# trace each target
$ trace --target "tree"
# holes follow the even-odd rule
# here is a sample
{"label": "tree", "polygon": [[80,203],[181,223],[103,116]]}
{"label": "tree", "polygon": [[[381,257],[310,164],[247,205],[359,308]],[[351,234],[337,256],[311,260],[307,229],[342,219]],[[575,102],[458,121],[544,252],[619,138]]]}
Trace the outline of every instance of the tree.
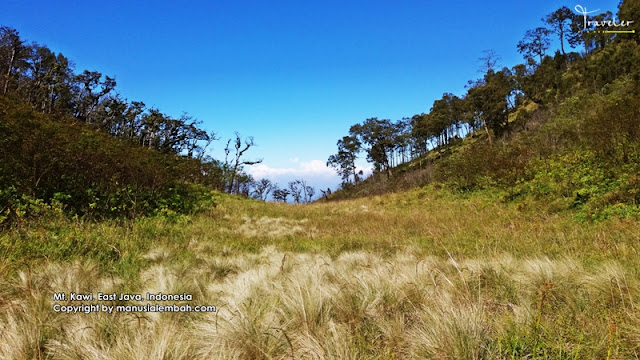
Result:
{"label": "tree", "polygon": [[85,122],[92,123],[93,121],[92,115],[98,107],[100,100],[112,91],[116,85],[115,79],[107,76],[102,80],[102,74],[95,71],[91,72],[85,69],[82,74],[77,75],[74,80],[82,86],[77,94],[77,98],[75,102],[75,112],[74,116]]}
{"label": "tree", "polygon": [[550,46],[550,41],[548,37],[550,30],[543,27],[539,27],[533,30],[527,30],[523,39],[517,44],[518,51],[524,55],[525,59],[533,58],[538,55],[541,63],[546,51]]}
{"label": "tree", "polygon": [[2,61],[0,64],[0,74],[4,79],[2,87],[2,94],[5,95],[7,94],[14,70],[17,69],[26,67],[24,64],[29,54],[29,48],[24,45],[24,41],[20,39],[18,31],[4,26],[0,28],[0,54]]}
{"label": "tree", "polygon": [[53,72],[49,86],[48,108],[46,112],[51,113],[55,111],[59,113],[72,113],[73,106],[74,90],[74,82],[73,65],[65,56],[60,53],[56,54],[56,62],[54,66]]}
{"label": "tree", "polygon": [[286,203],[287,198],[290,193],[289,190],[285,189],[280,189],[276,186],[273,191],[273,196],[276,201],[280,201],[281,202]]}
{"label": "tree", "polygon": [[414,143],[411,134],[411,118],[404,118],[399,120],[394,124],[395,128],[395,133],[396,135],[394,141],[395,149],[398,153],[400,157],[399,163],[404,163],[408,161],[412,158],[414,147]]}
{"label": "tree", "polygon": [[500,56],[496,52],[496,51],[492,49],[482,50],[484,55],[479,58],[481,65],[479,71],[484,74],[491,70],[494,71],[497,64],[501,59]]}
{"label": "tree", "polygon": [[560,40],[561,52],[563,55],[566,54],[564,48],[564,42],[565,36],[568,30],[570,30],[570,24],[571,20],[577,16],[576,14],[567,7],[563,6],[554,12],[548,15],[544,18],[542,20],[546,23],[552,27],[551,31],[558,35]]}
{"label": "tree", "polygon": [[356,136],[345,136],[337,142],[338,149],[338,153],[330,156],[327,162],[327,166],[333,167],[341,176],[343,181],[348,181],[349,177],[353,175],[353,180],[354,184],[357,184],[359,179],[355,161],[357,159],[357,155],[361,150],[362,145]]}
{"label": "tree", "polygon": [[450,93],[445,93],[440,100],[435,100],[429,113],[414,116],[413,121],[413,133],[426,139],[431,139],[433,146],[437,147],[448,144],[451,137],[459,135],[460,123],[462,119],[462,100]]}
{"label": "tree", "polygon": [[306,202],[307,203],[311,202],[312,198],[315,193],[315,189],[307,184],[305,180],[300,179],[296,179],[288,183],[288,193],[293,197],[295,202],[298,203]]}
{"label": "tree", "polygon": [[508,116],[510,109],[510,98],[512,93],[515,89],[512,83],[512,77],[507,68],[495,73],[491,72],[487,73],[482,81],[477,82],[474,86],[469,89],[465,99],[466,109],[465,114],[468,122],[481,124],[484,128],[488,137],[489,144],[493,146],[493,138],[490,129],[497,136],[499,136],[508,129]]}
{"label": "tree", "polygon": [[247,150],[254,145],[253,137],[249,137],[244,140],[244,144],[239,134],[235,133],[236,138],[234,142],[234,148],[235,152],[232,159],[228,159],[232,150],[231,145],[232,139],[228,140],[225,150],[225,161],[224,166],[225,176],[228,180],[227,191],[229,193],[238,193],[239,185],[237,178],[244,165],[254,165],[262,162],[264,160],[261,159],[253,161],[243,160],[242,158]]}
{"label": "tree", "polygon": [[[622,0],[619,5],[618,18],[622,21],[629,22],[634,21],[623,29],[631,31],[635,30],[635,33],[624,37],[632,39],[638,42],[638,33],[640,33],[640,3],[636,0]],[[625,34],[620,34],[618,35],[622,36]]]}
{"label": "tree", "polygon": [[303,179],[295,180],[297,184],[297,185],[301,191],[301,201],[308,203],[312,200],[313,196],[315,193],[315,189],[311,186],[304,180]]}
{"label": "tree", "polygon": [[600,24],[600,26],[596,26],[597,31],[585,32],[585,43],[586,51],[589,52],[593,51],[595,49],[602,49],[608,43],[614,39],[615,34],[602,32],[605,30],[609,30],[609,25],[613,20],[613,14],[609,11],[599,14],[593,17],[591,22]]}
{"label": "tree", "polygon": [[[252,177],[242,171],[242,166],[256,163],[242,159],[242,155],[254,142],[250,138],[244,146],[238,135],[234,156],[224,164],[206,155],[206,148],[215,139],[215,134],[204,131],[197,120],[185,114],[176,119],[155,109],[147,109],[142,102],[129,102],[114,93],[115,80],[96,71],[85,71],[75,75],[72,62],[64,56],[36,43],[26,45],[15,29],[0,26],[0,147],[0,209],[14,206],[4,192],[7,188],[18,200],[22,195],[47,202],[64,198],[66,208],[83,216],[134,216],[141,213],[150,214],[160,208],[189,209],[204,188],[193,184],[200,184],[247,195],[253,183]],[[227,154],[232,153],[233,144],[229,141]]]}
{"label": "tree", "polygon": [[249,198],[251,191],[251,189],[255,187],[255,181],[251,175],[241,171],[236,178],[236,193]]}
{"label": "tree", "polygon": [[[586,40],[586,36],[588,35],[585,31],[584,25],[584,21],[582,16],[576,16],[571,19],[569,26],[571,31],[567,34],[567,40],[569,44],[573,49],[581,45],[585,46],[585,51],[587,51]],[[586,15],[587,19],[591,19],[593,17]]]}
{"label": "tree", "polygon": [[329,194],[330,196],[332,192],[330,188],[325,189],[327,190],[320,190],[322,197],[326,198],[325,199],[325,200],[329,200]]}
{"label": "tree", "polygon": [[37,109],[42,112],[46,112],[48,105],[48,99],[51,89],[56,66],[56,55],[46,47],[34,43],[29,47],[30,53],[27,62],[30,75],[30,79],[26,81],[28,87],[27,94],[27,102],[31,104]]}
{"label": "tree", "polygon": [[596,49],[603,48],[605,44],[613,40],[619,34],[605,33],[604,30],[608,30],[613,22],[613,14],[609,11],[594,16],[588,14],[594,12],[584,9],[583,15],[573,17],[570,25],[571,29],[571,33],[569,33],[567,39],[573,48],[581,44],[584,45],[585,53],[590,53]]}
{"label": "tree", "polygon": [[257,199],[266,201],[270,192],[278,186],[271,181],[271,180],[263,178],[258,181],[254,184],[254,197]]}
{"label": "tree", "polygon": [[305,185],[304,188],[303,193],[305,200],[305,202],[310,203],[312,200],[315,193],[315,188],[309,185]]}
{"label": "tree", "polygon": [[304,185],[303,185],[301,180],[295,180],[288,183],[289,193],[293,198],[296,203],[300,203],[303,198],[302,194],[304,189]]}
{"label": "tree", "polygon": [[385,171],[389,177],[392,175],[390,159],[395,147],[394,142],[396,127],[387,119],[369,118],[362,124],[357,124],[352,126],[349,131],[351,136],[357,138],[360,142],[369,146],[367,150],[368,155],[367,160],[373,163],[376,171]]}

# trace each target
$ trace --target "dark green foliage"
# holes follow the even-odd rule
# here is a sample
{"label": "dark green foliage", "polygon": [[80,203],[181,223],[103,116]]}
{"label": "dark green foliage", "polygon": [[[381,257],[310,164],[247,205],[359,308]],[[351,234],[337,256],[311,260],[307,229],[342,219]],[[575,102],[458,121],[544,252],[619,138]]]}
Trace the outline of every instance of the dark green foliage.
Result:
{"label": "dark green foliage", "polygon": [[633,92],[635,84],[630,80],[630,76],[625,76],[603,88],[601,94],[589,94],[585,91],[565,100],[556,107],[555,114],[543,115],[544,123],[536,125],[536,132],[523,132],[513,136],[498,147],[492,147],[482,143],[476,143],[439,162],[436,168],[435,179],[448,183],[461,190],[479,189],[488,186],[496,186],[509,190],[517,199],[530,194],[536,199],[551,198],[559,210],[568,208],[581,209],[581,214],[589,219],[606,217],[613,214],[628,216],[639,216],[640,184],[637,175],[640,171],[640,97]]}
{"label": "dark green foliage", "polygon": [[543,19],[546,23],[552,27],[551,31],[558,35],[559,37],[561,49],[561,53],[565,55],[564,45],[564,41],[570,31],[570,23],[573,18],[577,16],[575,12],[565,6],[548,15]]}
{"label": "dark green foliage", "polygon": [[56,117],[36,112],[29,105],[15,104],[10,98],[0,98],[0,153],[3,160],[0,166],[0,206],[8,220],[37,214],[36,203],[41,200],[46,204],[56,202],[67,211],[89,217],[133,217],[163,211],[186,212],[195,208],[203,190],[187,184],[185,180],[196,180],[200,172],[189,159],[171,154],[162,154],[154,150],[128,144],[67,117]]}
{"label": "dark green foliage", "polygon": [[0,27],[0,81],[2,88],[0,95],[9,96],[18,102],[31,105],[36,111],[41,113],[72,116],[79,121],[90,124],[95,128],[134,144],[157,149],[162,152],[178,154],[203,159],[206,148],[216,138],[214,133],[209,134],[198,126],[202,123],[185,114],[177,119],[162,113],[156,109],[147,109],[142,102],[128,102],[114,93],[116,85],[115,78],[93,71],[86,70],[75,75],[70,61],[61,54],[56,54],[46,47],[37,44],[25,45],[16,30],[6,27]]}
{"label": "dark green foliage", "polygon": [[338,153],[330,156],[327,162],[327,166],[333,167],[341,176],[344,183],[348,182],[350,177],[353,176],[353,183],[357,185],[359,178],[356,167],[355,161],[359,152],[361,151],[361,143],[356,136],[345,136],[337,142],[338,149]]}
{"label": "dark green foliage", "polygon": [[497,72],[490,71],[485,75],[484,79],[469,89],[466,99],[467,110],[466,111],[467,121],[474,124],[475,126],[482,125],[489,136],[489,143],[492,144],[491,134],[487,131],[491,129],[496,136],[501,136],[504,132],[508,130],[508,117],[510,110],[510,97],[513,90],[512,78],[509,69],[504,69]]}
{"label": "dark green foliage", "polygon": [[371,118],[366,120],[361,124],[353,125],[350,129],[350,136],[362,144],[366,146],[367,155],[367,159],[374,164],[376,171],[387,172],[390,177],[391,172],[393,152],[395,148],[395,139],[397,136],[397,128],[390,120],[386,119]]}
{"label": "dark green foliage", "polygon": [[199,127],[201,122],[185,114],[178,118],[171,117],[154,108],[147,108],[144,103],[122,99],[115,91],[116,79],[88,69],[75,75],[72,63],[64,56],[36,43],[27,45],[15,29],[0,26],[0,224],[17,223],[34,216],[41,216],[48,211],[64,209],[67,213],[92,218],[129,218],[160,213],[167,215],[192,211],[199,207],[212,189],[248,195],[252,179],[243,170],[243,165],[256,164],[241,157],[253,143],[252,137],[243,144],[237,135],[234,160],[222,163],[206,155],[207,147],[218,138]]}
{"label": "dark green foliage", "polygon": [[525,34],[524,38],[518,44],[518,51],[527,59],[533,59],[538,57],[541,63],[543,57],[550,46],[550,40],[549,38],[550,30],[544,27],[539,27],[533,30],[528,30]]}
{"label": "dark green foliage", "polygon": [[635,34],[618,34],[619,37],[625,40],[630,40],[638,42],[638,35],[640,32],[640,2],[633,0],[621,0],[619,7],[618,19],[624,21],[635,21],[624,29],[626,30],[635,30]]}
{"label": "dark green foliage", "polygon": [[287,202],[287,198],[290,194],[290,191],[287,189],[280,189],[276,187],[275,187],[273,191],[273,196],[275,200],[281,202],[285,203]]}
{"label": "dark green foliage", "polygon": [[638,77],[640,74],[640,64],[637,59],[640,59],[640,47],[637,42],[625,41],[604,48],[595,54],[587,61],[580,63],[582,75],[582,81],[585,87],[595,92],[599,91],[620,77],[626,75],[630,75],[635,84],[636,88],[631,90],[637,92],[638,88]]}
{"label": "dark green foliage", "polygon": [[414,115],[413,120],[413,134],[420,138],[427,139],[436,139],[437,146],[449,144],[450,140],[455,136],[459,136],[461,126],[464,116],[466,103],[455,95],[448,93],[444,93],[441,99],[434,101],[431,111],[427,114]]}
{"label": "dark green foliage", "polygon": [[[612,216],[640,217],[640,75],[640,46],[621,34],[603,34],[583,31],[584,16],[573,16],[567,8],[562,8],[543,19],[561,39],[567,38],[573,47],[580,42],[585,46],[585,53],[565,53],[562,47],[553,57],[544,55],[548,47],[548,30],[540,28],[529,32],[518,47],[528,59],[527,63],[495,71],[489,58],[483,79],[469,82],[466,95],[459,98],[449,93],[435,101],[430,112],[412,116],[410,131],[406,132],[417,150],[409,163],[397,167],[393,172],[404,173],[401,178],[384,178],[376,174],[356,186],[346,187],[332,198],[377,194],[402,188],[408,172],[422,174],[416,185],[434,181],[461,191],[495,188],[505,191],[505,200],[522,201],[524,207],[532,200],[542,201],[549,211],[574,209],[583,220],[603,219]],[[638,14],[636,2],[625,1],[620,4],[621,13],[617,21],[630,20]],[[587,17],[587,21],[607,21],[614,18],[610,12]],[[462,127],[472,134],[461,141],[451,141]],[[390,148],[382,139],[399,139],[398,135],[375,139]],[[377,146],[370,146],[370,161],[375,162],[373,156]],[[363,133],[363,125],[358,124],[351,128]],[[375,124],[381,121],[374,118],[366,121]],[[597,28],[602,31],[608,24]]]}

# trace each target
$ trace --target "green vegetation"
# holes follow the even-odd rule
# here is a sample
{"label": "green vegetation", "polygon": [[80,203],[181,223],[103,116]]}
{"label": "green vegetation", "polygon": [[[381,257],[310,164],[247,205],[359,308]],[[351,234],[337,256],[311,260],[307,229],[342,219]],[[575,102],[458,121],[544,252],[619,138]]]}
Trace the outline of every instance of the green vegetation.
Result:
{"label": "green vegetation", "polygon": [[[18,358],[100,358],[106,355],[127,359],[144,355],[153,358],[278,358],[297,357],[346,358],[633,358],[638,351],[640,270],[637,260],[640,232],[637,220],[619,219],[581,224],[569,213],[544,215],[544,201],[522,208],[494,192],[459,194],[428,187],[407,192],[345,201],[296,205],[260,202],[219,193],[214,194],[215,206],[193,216],[147,218],[124,227],[112,222],[34,221],[0,236],[2,279],[0,325],[5,340],[0,347],[2,358]],[[157,293],[191,293],[195,300],[187,303],[218,306],[218,314],[101,313],[69,315],[52,312],[54,291]]]}
{"label": "green vegetation", "polygon": [[210,158],[205,151],[217,138],[200,127],[200,122],[185,114],[176,119],[140,102],[123,99],[116,91],[116,79],[88,69],[76,75],[70,61],[65,56],[37,43],[27,45],[16,30],[2,26],[0,33],[0,227],[21,226],[23,222],[41,215],[49,208],[61,209],[69,215],[93,219],[134,219],[138,217],[159,214],[188,213],[197,210],[198,203],[213,189],[234,193],[248,193],[253,180],[244,171],[244,167],[261,162],[247,160],[244,155],[254,143],[251,137],[244,139],[238,134],[227,142],[225,162]]}
{"label": "green vegetation", "polygon": [[195,210],[197,204],[208,191],[188,182],[194,179],[203,164],[196,160],[167,154],[123,142],[73,119],[38,113],[29,106],[17,104],[6,98],[0,98],[0,123],[2,140],[0,150],[3,160],[0,166],[0,203],[2,209],[0,224],[4,222],[20,223],[29,218],[40,215],[49,207],[55,207],[73,214],[79,214],[89,217],[133,217],[165,212],[182,212]]}
{"label": "green vegetation", "polygon": [[[482,59],[483,79],[469,82],[467,93],[462,98],[446,92],[428,112],[395,122],[373,118],[351,127],[348,136],[338,142],[339,152],[328,160],[343,176],[343,190],[332,194],[332,200],[380,194],[390,191],[405,190],[432,183],[462,192],[486,189],[509,193],[510,198],[525,207],[529,201],[545,199],[549,204],[547,211],[578,210],[578,217],[584,220],[597,220],[617,216],[638,218],[640,214],[640,187],[638,181],[640,170],[640,66],[640,48],[636,38],[623,34],[616,35],[566,31],[583,20],[564,7],[544,18],[551,29],[540,27],[527,33],[518,46],[528,62],[499,70],[495,69],[498,59],[494,52],[488,50]],[[358,183],[353,164],[361,149],[366,152],[368,160],[374,164],[374,175]],[[548,36],[552,33],[557,34],[563,47],[553,57],[544,55],[551,45]],[[565,37],[572,47],[584,46],[585,53],[564,53]],[[624,1],[620,6],[621,13],[631,14],[634,5]],[[345,148],[345,138],[360,141],[349,149]],[[603,14],[595,17],[608,18],[612,14]]]}

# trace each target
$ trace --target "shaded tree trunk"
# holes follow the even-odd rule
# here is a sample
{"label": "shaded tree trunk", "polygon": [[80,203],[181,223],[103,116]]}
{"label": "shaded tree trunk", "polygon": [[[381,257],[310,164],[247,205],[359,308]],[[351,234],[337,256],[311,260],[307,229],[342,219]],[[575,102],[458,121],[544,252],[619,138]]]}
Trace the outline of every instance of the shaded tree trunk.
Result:
{"label": "shaded tree trunk", "polygon": [[490,146],[493,146],[493,140],[490,132],[486,123],[484,124],[484,128],[488,137],[488,139]]}
{"label": "shaded tree trunk", "polygon": [[9,81],[13,64],[15,57],[16,50],[15,47],[12,50],[12,52],[5,80],[5,82],[3,90],[3,95],[6,95]]}

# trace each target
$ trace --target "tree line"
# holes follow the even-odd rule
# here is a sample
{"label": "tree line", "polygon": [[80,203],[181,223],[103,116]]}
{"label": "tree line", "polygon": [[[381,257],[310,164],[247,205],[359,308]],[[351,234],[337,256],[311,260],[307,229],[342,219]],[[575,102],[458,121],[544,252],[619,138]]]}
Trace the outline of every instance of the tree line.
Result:
{"label": "tree line", "polygon": [[[640,21],[640,5],[630,0],[620,2],[618,19],[610,11],[599,14],[580,14],[564,6],[542,18],[540,26],[527,31],[517,46],[525,61],[512,67],[498,67],[499,58],[493,50],[487,50],[480,59],[483,76],[479,79],[469,81],[462,97],[446,92],[441,98],[434,101],[429,111],[398,120],[371,118],[350,127],[348,134],[337,141],[338,152],[328,158],[327,165],[333,167],[342,178],[343,185],[356,184],[362,180],[362,174],[356,170],[356,161],[364,152],[367,161],[373,165],[374,172],[392,177],[394,166],[422,157],[431,150],[445,152],[448,146],[469,134],[483,133],[489,146],[526,124],[535,109],[548,107],[584,88],[598,91],[605,85],[623,74],[634,73],[639,65],[630,61],[637,46],[637,38],[630,34],[606,33],[602,30],[619,30],[613,23],[620,24],[620,19]],[[626,44],[606,63],[600,61],[596,64],[594,54],[605,52],[608,44]],[[559,47],[553,56],[549,55],[553,35],[557,38]],[[581,51],[565,52],[565,45]],[[575,68],[570,77],[563,75],[571,68]],[[638,24],[631,23],[627,31],[637,28]]]}
{"label": "tree line", "polygon": [[[278,184],[268,179],[264,178],[257,181],[253,180],[247,194],[255,199],[266,201],[269,199],[270,194],[275,201],[286,203],[290,195],[292,199],[292,202],[298,204],[311,202],[316,194],[316,189],[312,186],[302,179],[298,179],[288,182],[287,187],[280,188]],[[328,189],[325,191],[321,190],[322,195],[326,196],[330,194],[332,190]]]}
{"label": "tree line", "polygon": [[0,223],[26,216],[53,202],[72,213],[85,216],[130,217],[162,211],[186,211],[196,205],[196,199],[211,189],[237,194],[250,194],[257,183],[245,171],[246,167],[259,163],[263,159],[249,159],[247,155],[254,144],[253,138],[237,134],[226,142],[224,160],[215,159],[208,155],[213,142],[219,140],[215,132],[205,130],[200,121],[185,113],[178,117],[168,115],[139,101],[129,101],[118,94],[116,78],[91,70],[75,71],[73,62],[63,55],[35,42],[27,43],[15,29],[3,25],[0,29],[0,160]]}

